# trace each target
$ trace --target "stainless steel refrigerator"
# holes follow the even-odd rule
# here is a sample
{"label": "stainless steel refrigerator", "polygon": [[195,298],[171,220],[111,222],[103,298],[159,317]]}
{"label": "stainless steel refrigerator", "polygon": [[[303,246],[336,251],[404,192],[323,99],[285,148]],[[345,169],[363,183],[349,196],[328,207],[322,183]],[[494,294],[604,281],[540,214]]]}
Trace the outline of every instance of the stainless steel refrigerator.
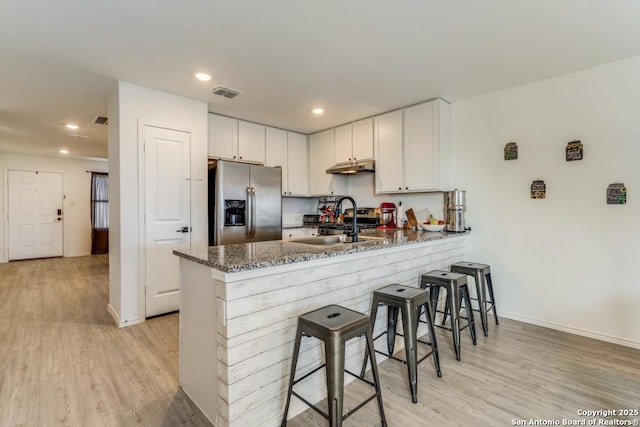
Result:
{"label": "stainless steel refrigerator", "polygon": [[272,240],[280,240],[282,231],[281,169],[256,165],[225,161],[217,161],[215,165],[209,172],[209,245],[222,245]]}

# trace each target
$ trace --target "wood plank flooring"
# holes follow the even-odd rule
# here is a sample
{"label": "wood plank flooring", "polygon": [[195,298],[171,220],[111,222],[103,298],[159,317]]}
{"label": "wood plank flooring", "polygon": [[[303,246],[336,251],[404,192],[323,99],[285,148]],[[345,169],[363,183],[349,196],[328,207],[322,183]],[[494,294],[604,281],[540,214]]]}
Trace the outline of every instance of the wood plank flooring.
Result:
{"label": "wood plank flooring", "polygon": [[[105,309],[108,299],[108,256],[99,256],[14,262],[0,265],[0,426],[210,426],[208,422],[178,387],[178,315],[174,314],[151,319],[139,325],[118,329]],[[379,366],[388,426],[508,426],[515,420],[595,419],[577,415],[577,410],[640,408],[640,351],[502,318],[500,326],[491,325],[488,339],[479,331],[478,346],[472,346],[465,329],[462,338],[462,362],[455,361],[449,332],[438,330],[443,378],[436,378],[430,358],[419,366],[418,404],[411,404],[404,365],[388,360]],[[377,409],[373,401],[345,422],[345,426],[379,426]],[[325,420],[310,410],[289,421],[289,427],[325,426]],[[355,381],[346,388],[347,406],[352,405],[368,393],[368,389]]]}
{"label": "wood plank flooring", "polygon": [[[418,403],[412,404],[408,384],[406,365],[389,359],[378,366],[388,427],[423,426],[510,426],[523,419],[526,426],[532,420],[556,420],[562,425],[563,420],[595,420],[599,418],[579,416],[577,410],[615,409],[632,408],[640,411],[640,350],[630,348],[502,318],[500,325],[490,324],[488,337],[482,336],[482,329],[478,328],[477,346],[473,346],[467,330],[462,331],[461,361],[456,361],[450,331],[436,329],[440,353],[442,377],[437,379],[431,358],[418,365]],[[345,426],[380,426],[376,403],[372,401],[345,421]],[[345,402],[349,410],[371,393],[371,388],[355,380],[347,386]],[[288,422],[289,427],[324,426],[323,418],[310,409]],[[636,417],[609,417],[620,419],[640,419]]]}
{"label": "wood plank flooring", "polygon": [[151,319],[142,324],[122,329],[117,328],[106,310],[108,299],[108,255],[86,257],[47,259],[0,264],[0,426],[211,426],[207,420],[178,387],[178,314],[173,314]]}

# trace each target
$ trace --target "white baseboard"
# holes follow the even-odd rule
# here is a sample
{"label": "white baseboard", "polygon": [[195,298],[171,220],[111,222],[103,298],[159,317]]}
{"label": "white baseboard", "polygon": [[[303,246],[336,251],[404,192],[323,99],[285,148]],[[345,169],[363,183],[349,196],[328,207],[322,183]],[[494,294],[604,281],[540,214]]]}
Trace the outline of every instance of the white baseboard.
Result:
{"label": "white baseboard", "polygon": [[107,305],[107,310],[111,315],[115,321],[116,325],[120,328],[131,326],[137,324],[142,323],[145,321],[143,320],[137,319],[127,320],[121,321],[116,311],[110,304]]}
{"label": "white baseboard", "polygon": [[640,349],[640,342],[633,341],[627,339],[580,329],[540,320],[511,313],[500,312],[498,317],[503,317],[531,324],[578,335],[625,346],[633,348]]}

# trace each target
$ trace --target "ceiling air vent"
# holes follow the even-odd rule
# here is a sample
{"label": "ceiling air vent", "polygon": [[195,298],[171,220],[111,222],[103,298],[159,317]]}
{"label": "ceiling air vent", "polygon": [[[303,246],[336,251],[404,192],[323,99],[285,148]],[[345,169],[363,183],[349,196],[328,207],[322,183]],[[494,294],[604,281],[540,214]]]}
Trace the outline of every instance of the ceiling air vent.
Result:
{"label": "ceiling air vent", "polygon": [[241,93],[239,91],[221,86],[217,85],[212,89],[212,93],[216,95],[223,96],[223,97],[231,99],[235,97]]}
{"label": "ceiling air vent", "polygon": [[96,124],[108,125],[108,118],[103,116],[97,116],[93,119],[93,123]]}

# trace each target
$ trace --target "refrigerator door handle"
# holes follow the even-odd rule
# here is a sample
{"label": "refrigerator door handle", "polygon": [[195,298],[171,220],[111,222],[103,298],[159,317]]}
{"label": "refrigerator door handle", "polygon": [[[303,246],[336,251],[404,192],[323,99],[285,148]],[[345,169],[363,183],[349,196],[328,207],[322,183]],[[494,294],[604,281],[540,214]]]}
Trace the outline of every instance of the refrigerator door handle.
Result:
{"label": "refrigerator door handle", "polygon": [[254,187],[251,187],[251,194],[252,198],[251,207],[251,239],[255,238],[256,228],[256,192]]}
{"label": "refrigerator door handle", "polygon": [[253,219],[252,215],[253,211],[252,206],[253,201],[252,197],[252,193],[253,187],[246,187],[247,201],[247,211],[246,226],[246,230],[245,234],[247,239],[251,238]]}

